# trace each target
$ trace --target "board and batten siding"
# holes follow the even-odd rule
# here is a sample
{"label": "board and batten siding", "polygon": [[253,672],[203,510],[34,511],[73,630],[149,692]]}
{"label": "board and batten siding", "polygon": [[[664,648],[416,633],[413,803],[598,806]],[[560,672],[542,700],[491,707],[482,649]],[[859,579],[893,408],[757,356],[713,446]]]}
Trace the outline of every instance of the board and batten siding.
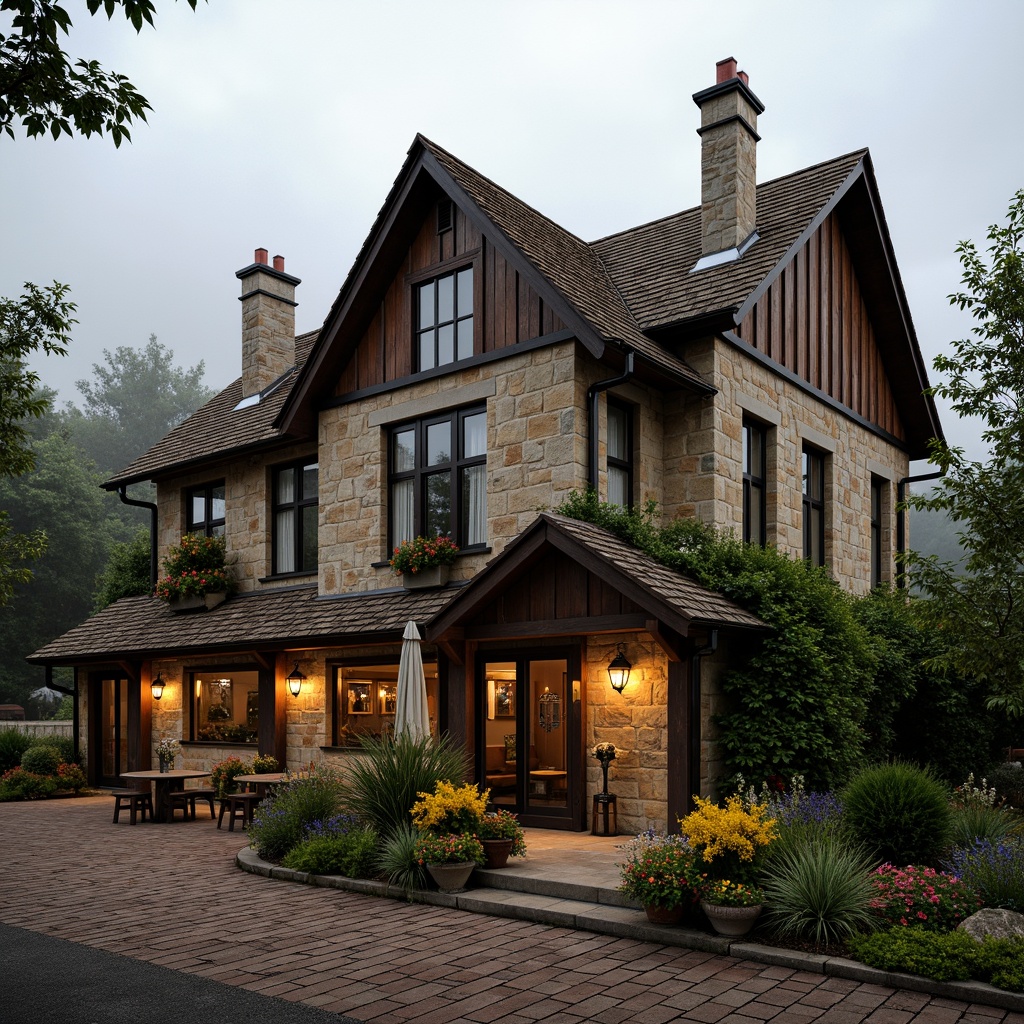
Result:
{"label": "board and batten siding", "polygon": [[565,325],[529,284],[481,234],[460,209],[456,208],[453,229],[438,235],[436,228],[436,213],[432,210],[422,222],[399,271],[395,274],[356,349],[339,378],[334,395],[341,395],[410,376],[413,371],[413,284],[430,278],[432,269],[439,275],[472,263],[474,270],[474,355],[511,347],[521,342],[563,330]]}
{"label": "board and batten siding", "polygon": [[859,285],[850,252],[835,214],[827,218],[770,286],[735,331],[741,339],[865,419],[901,440],[906,436],[888,380],[879,342]]}

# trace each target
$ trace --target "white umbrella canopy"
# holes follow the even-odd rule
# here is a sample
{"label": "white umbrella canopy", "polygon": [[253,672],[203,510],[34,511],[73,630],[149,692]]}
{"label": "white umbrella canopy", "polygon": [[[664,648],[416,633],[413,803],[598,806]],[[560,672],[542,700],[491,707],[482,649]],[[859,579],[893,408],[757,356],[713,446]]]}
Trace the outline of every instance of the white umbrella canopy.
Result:
{"label": "white umbrella canopy", "polygon": [[411,619],[407,624],[403,636],[403,642],[398,674],[395,731],[396,737],[406,733],[414,740],[418,741],[431,735],[419,631]]}

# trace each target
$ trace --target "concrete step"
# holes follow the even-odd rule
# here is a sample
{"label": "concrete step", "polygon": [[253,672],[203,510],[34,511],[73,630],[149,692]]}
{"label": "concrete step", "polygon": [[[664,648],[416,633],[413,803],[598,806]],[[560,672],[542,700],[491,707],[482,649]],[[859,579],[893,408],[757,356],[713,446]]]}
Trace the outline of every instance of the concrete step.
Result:
{"label": "concrete step", "polygon": [[607,871],[596,871],[583,864],[568,864],[563,871],[553,872],[550,865],[531,865],[528,860],[517,862],[514,858],[506,868],[490,870],[479,868],[473,873],[473,887],[546,896],[559,899],[611,906],[637,908],[638,904],[631,901],[617,890],[618,876],[608,877]]}

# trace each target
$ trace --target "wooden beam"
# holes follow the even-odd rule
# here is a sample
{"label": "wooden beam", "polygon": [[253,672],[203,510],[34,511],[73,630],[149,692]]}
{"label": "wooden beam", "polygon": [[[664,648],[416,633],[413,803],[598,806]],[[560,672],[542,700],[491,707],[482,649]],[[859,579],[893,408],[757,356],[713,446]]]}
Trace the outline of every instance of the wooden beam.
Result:
{"label": "wooden beam", "polygon": [[683,641],[675,632],[656,619],[646,620],[646,629],[671,662],[680,662],[683,658]]}
{"label": "wooden beam", "polygon": [[134,663],[122,660],[115,662],[128,678],[136,682],[140,681],[140,667],[138,663]]}
{"label": "wooden beam", "polygon": [[257,651],[250,651],[249,654],[263,670],[270,672],[274,669],[275,661],[275,656],[272,654],[267,654]]}
{"label": "wooden beam", "polygon": [[478,640],[497,639],[507,640],[547,636],[563,636],[590,635],[602,633],[635,632],[646,630],[648,621],[643,614],[635,614],[524,621],[511,623],[487,624],[465,628],[466,639]]}
{"label": "wooden beam", "polygon": [[465,632],[461,627],[454,627],[446,631],[444,635],[434,640],[435,645],[451,660],[460,667],[464,667],[466,663]]}

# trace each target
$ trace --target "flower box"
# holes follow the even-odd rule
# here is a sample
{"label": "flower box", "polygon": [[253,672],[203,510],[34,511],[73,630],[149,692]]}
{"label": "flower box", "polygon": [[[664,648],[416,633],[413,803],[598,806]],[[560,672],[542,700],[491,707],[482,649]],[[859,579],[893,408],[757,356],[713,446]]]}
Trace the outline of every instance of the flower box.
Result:
{"label": "flower box", "polygon": [[226,600],[227,594],[224,590],[200,595],[176,595],[168,598],[168,605],[171,611],[176,613],[211,610]]}
{"label": "flower box", "polygon": [[414,573],[405,571],[402,575],[403,586],[408,590],[436,588],[446,585],[450,574],[450,565],[436,565],[421,569]]}

